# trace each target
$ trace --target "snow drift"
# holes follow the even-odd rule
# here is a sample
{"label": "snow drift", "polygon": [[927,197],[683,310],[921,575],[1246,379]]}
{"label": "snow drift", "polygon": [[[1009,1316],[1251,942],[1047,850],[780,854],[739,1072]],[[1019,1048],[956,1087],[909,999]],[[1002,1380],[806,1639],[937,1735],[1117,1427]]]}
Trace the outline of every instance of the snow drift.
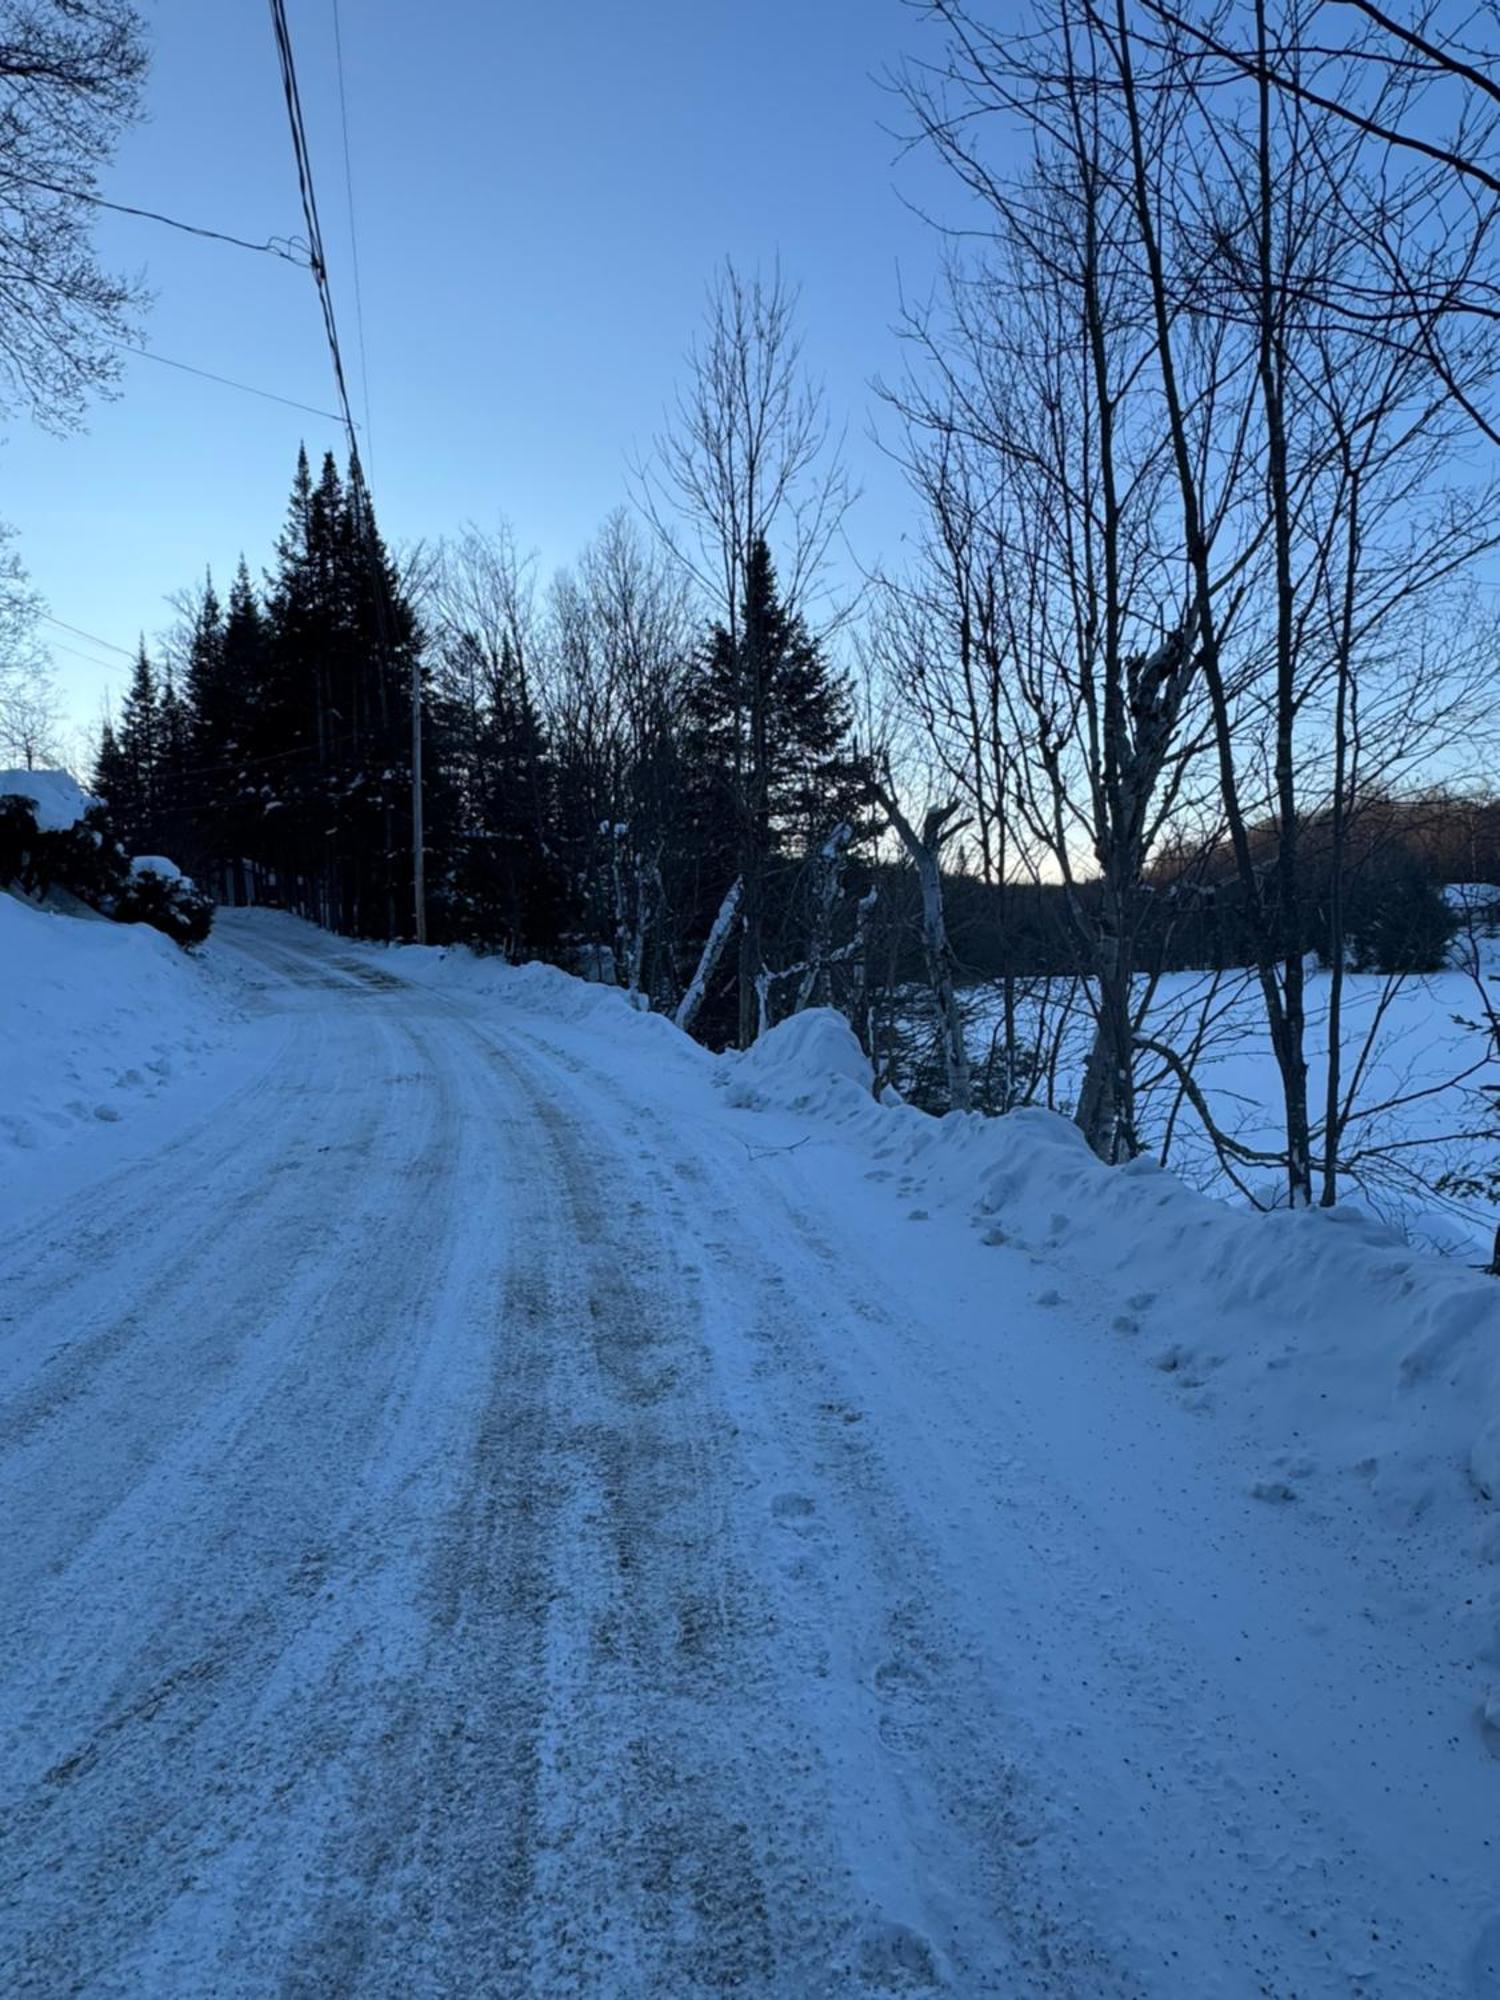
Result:
{"label": "snow drift", "polygon": [[88,1129],[129,1120],[181,1074],[194,1071],[224,1042],[234,1012],[228,997],[204,966],[189,959],[161,933],[145,925],[53,913],[0,891],[0,1044],[5,1082],[0,1097],[0,1163],[57,1146]]}
{"label": "snow drift", "polygon": [[1235,1385],[1243,1402],[1258,1409],[1269,1435],[1292,1438],[1319,1428],[1332,1463],[1357,1470],[1387,1502],[1422,1511],[1433,1479],[1472,1471],[1474,1485],[1500,1502],[1500,1282],[1447,1260],[1415,1251],[1389,1227],[1353,1204],[1329,1210],[1246,1212],[1198,1193],[1145,1157],[1113,1170],[1097,1160],[1072,1122],[1044,1109],[1020,1109],[1000,1118],[958,1113],[939,1119],[871,1098],[869,1065],[843,1017],[821,1010],[790,1019],[722,1067],[731,1104],[813,1115],[916,1179],[927,1202],[964,1212],[984,1236],[1044,1251],[1067,1243],[1068,1257],[1127,1296],[1170,1284],[1171,1341],[1143,1342],[1143,1352],[1163,1370]]}

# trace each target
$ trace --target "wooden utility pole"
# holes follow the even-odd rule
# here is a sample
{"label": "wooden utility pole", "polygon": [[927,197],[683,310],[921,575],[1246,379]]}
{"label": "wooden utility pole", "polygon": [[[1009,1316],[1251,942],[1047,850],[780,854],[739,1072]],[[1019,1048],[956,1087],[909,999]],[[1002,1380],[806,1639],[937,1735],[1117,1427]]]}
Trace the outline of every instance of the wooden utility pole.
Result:
{"label": "wooden utility pole", "polygon": [[421,696],[419,654],[413,646],[411,666],[411,701],[412,753],[411,758],[414,920],[415,942],[419,945],[426,944],[425,871],[422,784]]}

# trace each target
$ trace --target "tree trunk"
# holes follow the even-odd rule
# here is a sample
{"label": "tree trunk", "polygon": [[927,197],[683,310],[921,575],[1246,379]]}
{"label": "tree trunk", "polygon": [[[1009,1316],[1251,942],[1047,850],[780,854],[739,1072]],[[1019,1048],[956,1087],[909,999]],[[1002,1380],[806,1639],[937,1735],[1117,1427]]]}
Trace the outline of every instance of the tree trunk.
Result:
{"label": "tree trunk", "polygon": [[692,980],[677,1009],[674,1018],[676,1026],[690,1033],[739,912],[743,891],[742,881],[738,877],[726,893],[708,937]]}

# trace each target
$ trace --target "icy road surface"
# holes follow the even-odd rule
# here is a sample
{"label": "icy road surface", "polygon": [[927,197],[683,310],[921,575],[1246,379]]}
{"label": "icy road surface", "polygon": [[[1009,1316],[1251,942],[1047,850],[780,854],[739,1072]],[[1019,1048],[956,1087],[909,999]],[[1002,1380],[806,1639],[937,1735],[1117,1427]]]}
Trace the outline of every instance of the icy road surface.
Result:
{"label": "icy road surface", "polygon": [[1341,1560],[1229,1484],[1149,1372],[1109,1371],[1069,1318],[1100,1301],[1022,1297],[1005,1254],[976,1283],[958,1237],[848,1162],[756,1146],[747,1120],[567,1028],[398,979],[367,954],[273,917],[225,918],[221,934],[281,1037],[276,1062],[139,1163],[47,1205],[0,1242],[0,1994],[11,1995],[767,1996],[1435,1996],[1496,1994],[1494,1767],[1427,1697],[1424,1662],[1382,1633]]}

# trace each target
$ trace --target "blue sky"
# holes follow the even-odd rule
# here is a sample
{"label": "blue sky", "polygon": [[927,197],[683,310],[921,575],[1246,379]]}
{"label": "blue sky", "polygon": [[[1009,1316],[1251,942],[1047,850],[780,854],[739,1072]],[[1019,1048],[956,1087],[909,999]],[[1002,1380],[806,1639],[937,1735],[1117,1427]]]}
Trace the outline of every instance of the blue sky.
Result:
{"label": "blue sky", "polygon": [[[884,73],[931,35],[898,0],[520,0],[341,0],[371,417],[368,457],[383,527],[397,542],[507,515],[547,569],[569,559],[626,490],[626,464],[658,427],[699,316],[707,274],[728,253],[745,268],[775,260],[802,286],[807,362],[824,380],[864,497],[850,524],[862,560],[893,551],[907,514],[898,474],[869,441],[873,377],[899,367],[898,284],[929,285],[939,245],[901,198],[942,205],[950,195],[926,162],[901,161]],[[134,358],[117,402],[94,406],[85,434],[58,441],[13,423],[0,453],[0,514],[20,529],[22,551],[55,616],[126,648],[170,620],[166,597],[211,563],[222,578],[243,549],[258,569],[281,520],[297,445],[338,443],[333,424]],[[106,195],[256,238],[301,230],[267,9],[253,0],[160,0],[146,9],[155,47],[146,122],[128,136],[102,187]],[[109,262],[143,273],[155,294],[145,339],[160,354],[324,408],[334,401],[314,294],[305,270],[122,218],[103,217],[98,238]],[[334,61],[332,0],[293,0],[290,9],[353,398],[363,403]],[[125,662],[51,627],[58,675],[75,718],[92,722]]]}

